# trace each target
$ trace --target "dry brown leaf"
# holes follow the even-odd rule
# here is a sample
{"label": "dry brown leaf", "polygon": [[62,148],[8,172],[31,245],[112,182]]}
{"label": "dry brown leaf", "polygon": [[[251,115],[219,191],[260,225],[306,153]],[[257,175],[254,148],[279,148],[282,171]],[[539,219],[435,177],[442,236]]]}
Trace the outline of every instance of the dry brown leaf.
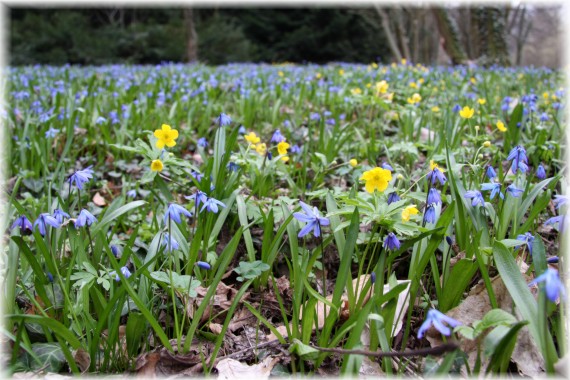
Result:
{"label": "dry brown leaf", "polygon": [[385,375],[381,368],[380,364],[376,361],[372,361],[368,356],[364,356],[361,366],[359,370],[359,377],[382,377]]}
{"label": "dry brown leaf", "polygon": [[210,323],[209,326],[211,332],[218,335],[222,333],[223,326],[221,324],[215,323]]}
{"label": "dry brown leaf", "polygon": [[81,372],[84,373],[89,369],[90,363],[91,362],[89,353],[84,350],[85,349],[80,348],[74,352],[74,358],[77,365]]}
{"label": "dry brown leaf", "polygon": [[[192,373],[192,368],[196,366],[201,366],[203,358],[209,356],[213,349],[214,344],[212,342],[195,340],[193,341],[188,354],[180,354],[176,352],[170,352],[164,347],[155,351],[142,354],[137,358],[135,368],[138,377],[151,378],[189,373]],[[170,343],[176,351],[177,343],[174,338]]]}
{"label": "dry brown leaf", "polygon": [[[534,377],[543,375],[544,362],[539,350],[530,333],[527,325],[519,333],[516,345],[511,358],[512,361],[517,364],[519,371],[522,375]],[[464,325],[472,325],[473,322],[482,319],[484,315],[492,309],[485,286],[484,284],[477,284],[470,292],[464,301],[458,306],[446,313],[450,317],[459,321]],[[512,312],[513,302],[508,291],[501,278],[497,275],[491,282],[498,306],[502,309],[508,312]],[[460,344],[461,350],[467,354],[469,366],[473,369],[477,356],[477,346],[484,338],[484,334],[476,340],[461,339]],[[442,344],[441,335],[433,327],[428,330],[426,337],[433,348]],[[485,368],[490,360],[482,355],[482,368]],[[462,374],[467,375],[464,369],[462,367]],[[526,280],[531,281],[528,277],[523,274]],[[517,319],[522,319],[518,314]]]}
{"label": "dry brown leaf", "polygon": [[[276,329],[283,337],[287,337],[287,329],[285,325],[280,325],[282,326],[277,326]],[[267,336],[267,340],[270,341],[272,341],[278,339],[277,336],[272,333],[271,333]]]}
{"label": "dry brown leaf", "polygon": [[242,307],[234,314],[228,326],[229,331],[233,332],[242,327],[251,324],[252,320],[255,320],[255,316],[246,308]]}
{"label": "dry brown leaf", "polygon": [[94,204],[100,207],[102,207],[106,205],[106,201],[101,195],[98,191],[94,196],[92,200]]}
{"label": "dry brown leaf", "polygon": [[217,379],[252,379],[259,380],[268,379],[271,371],[280,359],[268,355],[261,363],[254,365],[243,364],[236,360],[232,359],[222,359],[216,366],[219,375]]}

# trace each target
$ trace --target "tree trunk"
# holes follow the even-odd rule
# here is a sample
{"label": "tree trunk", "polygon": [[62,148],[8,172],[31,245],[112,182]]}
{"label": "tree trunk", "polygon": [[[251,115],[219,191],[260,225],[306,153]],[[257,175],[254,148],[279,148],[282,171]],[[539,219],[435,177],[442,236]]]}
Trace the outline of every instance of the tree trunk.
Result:
{"label": "tree trunk", "polygon": [[454,19],[449,14],[447,10],[443,8],[433,8],[433,12],[439,32],[444,42],[443,46],[452,61],[453,64],[464,64],[467,60],[467,56],[463,47],[460,41],[458,29]]}
{"label": "tree trunk", "polygon": [[394,33],[390,26],[389,18],[385,10],[380,7],[379,5],[375,4],[375,8],[378,14],[382,20],[382,26],[388,40],[391,51],[397,61],[401,61],[402,55],[395,38]]}
{"label": "tree trunk", "polygon": [[184,11],[184,18],[186,30],[187,38],[187,62],[196,62],[198,59],[198,36],[196,32],[195,27],[193,13],[193,8],[185,8]]}

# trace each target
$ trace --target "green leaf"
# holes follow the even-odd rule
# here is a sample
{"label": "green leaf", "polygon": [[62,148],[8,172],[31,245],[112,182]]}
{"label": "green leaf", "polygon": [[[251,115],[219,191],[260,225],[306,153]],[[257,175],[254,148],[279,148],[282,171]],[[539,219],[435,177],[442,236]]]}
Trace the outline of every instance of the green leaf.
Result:
{"label": "green leaf", "polygon": [[[187,293],[190,286],[189,295],[191,297],[197,297],[197,289],[202,282],[188,275],[180,275],[175,272],[154,271],[150,273],[150,277],[157,282],[163,285],[172,286],[176,291]],[[172,276],[172,282],[171,280],[170,276]]]}
{"label": "green leaf", "polygon": [[464,291],[471,281],[478,268],[477,264],[471,260],[467,259],[463,259],[456,263],[451,272],[449,277],[446,281],[446,286],[443,287],[442,296],[439,300],[439,310],[444,313],[460,303]]}
{"label": "green leaf", "polygon": [[131,312],[128,316],[128,320],[126,326],[126,335],[127,351],[130,357],[132,357],[138,354],[139,346],[140,348],[141,339],[146,332],[146,318],[140,313],[135,312]]}
{"label": "green leaf", "polygon": [[53,343],[36,343],[32,344],[32,349],[39,361],[32,361],[32,369],[37,370],[41,369],[47,372],[57,373],[61,370],[66,361],[63,351],[59,343],[51,342]]}
{"label": "green leaf", "polygon": [[137,201],[133,201],[117,209],[112,212],[107,212],[101,220],[96,223],[92,229],[94,235],[101,231],[111,223],[117,219],[122,215],[147,203],[146,201],[141,200]]}
{"label": "green leaf", "polygon": [[306,360],[314,360],[319,356],[320,351],[303,343],[297,339],[293,339],[293,342],[289,348],[289,352],[298,356]]}

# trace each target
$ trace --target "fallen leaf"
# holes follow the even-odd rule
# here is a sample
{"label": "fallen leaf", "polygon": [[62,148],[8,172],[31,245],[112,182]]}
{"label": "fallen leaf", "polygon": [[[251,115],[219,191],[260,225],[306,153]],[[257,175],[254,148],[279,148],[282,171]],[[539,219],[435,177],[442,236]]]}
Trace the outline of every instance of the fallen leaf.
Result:
{"label": "fallen leaf", "polygon": [[100,207],[102,207],[106,205],[106,202],[99,192],[97,192],[94,196],[92,200],[94,204]]}
{"label": "fallen leaf", "polygon": [[234,314],[228,326],[229,331],[233,332],[242,327],[251,324],[253,319],[255,321],[255,317],[246,307],[242,307]]}
{"label": "fallen leaf", "polygon": [[84,373],[89,369],[90,363],[91,361],[89,353],[84,350],[85,349],[80,348],[74,352],[74,358],[77,365],[83,374]]}
{"label": "fallen leaf", "polygon": [[210,323],[209,326],[211,332],[218,335],[222,333],[223,326],[221,324],[215,323]]}
{"label": "fallen leaf", "polygon": [[217,379],[252,379],[259,380],[268,379],[271,371],[279,359],[268,355],[261,363],[254,365],[243,364],[236,360],[232,359],[222,359],[216,366],[219,375]]}

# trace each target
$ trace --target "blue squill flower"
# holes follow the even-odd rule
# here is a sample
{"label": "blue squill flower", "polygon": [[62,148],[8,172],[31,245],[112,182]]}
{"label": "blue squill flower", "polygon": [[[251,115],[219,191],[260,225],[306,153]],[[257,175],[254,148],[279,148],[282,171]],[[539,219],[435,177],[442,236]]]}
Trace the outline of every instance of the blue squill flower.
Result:
{"label": "blue squill flower", "polygon": [[48,213],[41,213],[36,220],[33,225],[35,227],[37,226],[39,231],[42,236],[46,236],[47,225],[51,226],[54,228],[60,228],[61,224],[53,217]]}
{"label": "blue squill flower", "polygon": [[195,171],[193,171],[189,174],[198,182],[202,182],[201,181],[204,176],[203,174]]}
{"label": "blue squill flower", "polygon": [[383,246],[385,249],[390,250],[396,250],[400,248],[400,242],[396,236],[393,232],[389,232],[384,241]]}
{"label": "blue squill flower", "polygon": [[451,329],[447,326],[443,324],[445,323],[449,325],[452,329],[462,324],[458,321],[446,315],[435,309],[430,309],[427,314],[427,317],[423,323],[418,331],[418,339],[422,339],[425,334],[429,328],[433,325],[441,334],[447,336],[451,335]]}
{"label": "blue squill flower", "polygon": [[174,237],[170,237],[169,233],[164,233],[163,238],[161,244],[163,246],[170,252],[174,250],[178,250],[179,248],[179,244],[175,239]]}
{"label": "blue squill flower", "polygon": [[543,112],[540,116],[539,120],[542,122],[548,121],[549,119],[549,118],[547,114],[548,113]]}
{"label": "blue squill flower", "polygon": [[532,255],[532,248],[535,238],[531,233],[527,232],[524,234],[518,235],[516,239],[517,240],[525,242],[528,248],[530,254]]}
{"label": "blue squill flower", "polygon": [[290,149],[290,153],[293,154],[297,154],[301,152],[301,151],[300,147],[297,144],[293,145]]}
{"label": "blue squill flower", "polygon": [[545,289],[547,298],[552,302],[555,302],[561,295],[565,300],[566,296],[566,293],[564,285],[560,280],[558,271],[549,267],[546,271],[529,283],[529,287],[530,286],[540,283],[544,283],[544,289]]}
{"label": "blue squill flower", "polygon": [[200,211],[201,212],[205,209],[209,212],[217,213],[219,209],[218,210],[218,206],[224,207],[225,209],[226,205],[224,203],[211,197],[207,197],[207,198],[203,203],[203,205]]}
{"label": "blue squill flower", "polygon": [[228,170],[232,172],[237,172],[239,169],[239,165],[233,162],[229,162],[227,166]]}
{"label": "blue squill flower", "polygon": [[472,207],[476,207],[478,205],[484,205],[485,203],[484,199],[480,191],[474,190],[470,190],[465,193],[464,197],[468,199],[472,199],[472,204],[471,202]]}
{"label": "blue squill flower", "polygon": [[435,204],[440,204],[442,203],[439,191],[435,188],[433,187],[429,190],[427,198],[427,203],[430,204],[434,203]]}
{"label": "blue squill flower", "polygon": [[229,125],[232,121],[230,117],[227,115],[223,113],[221,113],[217,119],[217,122],[220,127]]}
{"label": "blue squill flower", "polygon": [[104,117],[100,116],[98,117],[97,118],[95,123],[98,125],[101,125],[107,122],[107,121]]}
{"label": "blue squill flower", "polygon": [[526,151],[522,146],[518,145],[512,149],[507,157],[507,160],[512,160],[511,169],[515,174],[517,170],[525,174],[528,169]]}
{"label": "blue squill flower", "polygon": [[126,193],[127,197],[132,198],[136,198],[137,194],[137,191],[133,189],[131,190],[130,190]]}
{"label": "blue squill flower", "polygon": [[486,176],[491,180],[492,180],[497,177],[496,171],[494,169],[491,165],[488,165],[486,171]]}
{"label": "blue squill flower", "polygon": [[520,197],[524,191],[524,190],[518,188],[513,184],[512,184],[508,186],[506,191],[512,195],[514,197]]}
{"label": "blue squill flower", "polygon": [[115,258],[120,258],[121,254],[121,248],[118,246],[114,244],[111,244],[110,247],[110,249],[112,253]]}
{"label": "blue squill flower", "polygon": [[431,179],[431,185],[434,185],[438,180],[442,186],[443,185],[444,185],[446,181],[446,178],[442,171],[435,165],[432,170],[429,171],[427,175],[427,179]]}
{"label": "blue squill flower", "polygon": [[393,167],[389,164],[385,162],[384,161],[381,165],[382,168],[387,170],[394,171]]}
{"label": "blue squill flower", "polygon": [[67,213],[58,208],[56,209],[55,209],[52,216],[56,219],[58,223],[63,224],[64,218],[70,218],[70,215]]}
{"label": "blue squill flower", "polygon": [[168,220],[170,219],[174,221],[179,224],[180,222],[181,224],[181,219],[180,214],[182,214],[188,217],[192,217],[192,213],[183,207],[177,204],[173,203],[169,203],[163,219],[165,225],[168,225]]}
{"label": "blue squill flower", "polygon": [[209,144],[208,143],[205,137],[203,137],[197,140],[197,146],[204,148],[208,147]]}
{"label": "blue squill flower", "polygon": [[209,263],[201,261],[197,261],[195,265],[196,265],[202,269],[206,270],[210,270],[211,269],[211,265]]}
{"label": "blue squill flower", "polygon": [[247,133],[246,128],[242,125],[241,125],[238,130],[238,133],[242,135],[246,134]]}
{"label": "blue squill flower", "polygon": [[566,223],[567,216],[565,215],[561,215],[553,217],[552,217],[545,221],[544,225],[554,225],[558,223],[559,224],[558,229],[560,232],[564,232],[564,226]]}
{"label": "blue squill flower", "polygon": [[24,236],[24,235],[28,235],[32,234],[32,230],[33,226],[29,220],[25,215],[21,215],[21,216],[17,218],[13,224],[12,223],[11,230],[12,230],[19,227],[20,229],[20,234]]}
{"label": "blue squill flower", "polygon": [[[125,278],[129,278],[132,275],[128,268],[125,266],[124,266],[119,269]],[[120,281],[120,278],[118,274],[114,271],[113,271],[109,273],[112,276],[116,276],[115,279],[116,282]]]}
{"label": "blue squill flower", "polygon": [[401,200],[401,199],[398,195],[396,191],[394,191],[389,194],[387,198],[387,203],[390,204],[397,201]]}
{"label": "blue squill flower", "polygon": [[562,206],[566,204],[570,199],[570,196],[567,196],[558,194],[554,196],[554,201],[553,201],[556,207],[556,209],[558,209]]}
{"label": "blue squill flower", "polygon": [[542,164],[539,164],[539,165],[536,170],[536,177],[541,180],[546,178],[546,173],[545,169]]}
{"label": "blue squill flower", "polygon": [[483,183],[481,186],[481,191],[491,191],[490,199],[492,200],[495,196],[495,195],[499,194],[500,198],[504,200],[504,194],[500,191],[501,189],[501,184],[499,183]]}
{"label": "blue squill flower", "polygon": [[59,132],[59,129],[56,129],[52,127],[50,127],[45,133],[45,138],[52,138],[56,137]]}
{"label": "blue squill flower", "polygon": [[300,205],[305,213],[297,212],[293,214],[296,219],[302,222],[307,223],[299,233],[297,237],[301,238],[308,234],[312,230],[315,237],[319,237],[321,234],[321,226],[327,226],[330,224],[330,220],[328,218],[322,217],[319,211],[316,207],[311,208],[310,206],[301,201],[300,200]]}
{"label": "blue squill flower", "polygon": [[279,143],[285,141],[286,139],[281,133],[279,129],[276,129],[271,138],[270,142],[275,143]]}
{"label": "blue squill flower", "polygon": [[319,113],[311,113],[310,116],[310,120],[315,121],[319,121],[321,117]]}
{"label": "blue squill flower", "polygon": [[91,214],[90,212],[85,209],[82,209],[74,224],[76,228],[84,227],[85,225],[90,226],[97,221],[96,217]]}
{"label": "blue squill flower", "polygon": [[424,222],[429,223],[435,223],[436,218],[435,205],[433,204],[429,204],[426,208],[424,215]]}
{"label": "blue squill flower", "polygon": [[461,110],[461,105],[457,104],[455,104],[452,109],[452,112],[457,113]]}
{"label": "blue squill flower", "polygon": [[92,169],[91,170],[92,166],[90,166],[85,169],[76,171],[68,177],[68,181],[72,186],[75,182],[75,184],[80,191],[84,188],[82,187],[84,183],[89,182],[89,180],[93,178],[94,173]]}
{"label": "blue squill flower", "polygon": [[206,193],[203,192],[199,190],[197,192],[189,196],[185,196],[186,199],[188,200],[192,200],[195,202],[195,206],[193,206],[197,209],[200,205],[200,203],[202,203],[206,201],[208,197],[207,197]]}

